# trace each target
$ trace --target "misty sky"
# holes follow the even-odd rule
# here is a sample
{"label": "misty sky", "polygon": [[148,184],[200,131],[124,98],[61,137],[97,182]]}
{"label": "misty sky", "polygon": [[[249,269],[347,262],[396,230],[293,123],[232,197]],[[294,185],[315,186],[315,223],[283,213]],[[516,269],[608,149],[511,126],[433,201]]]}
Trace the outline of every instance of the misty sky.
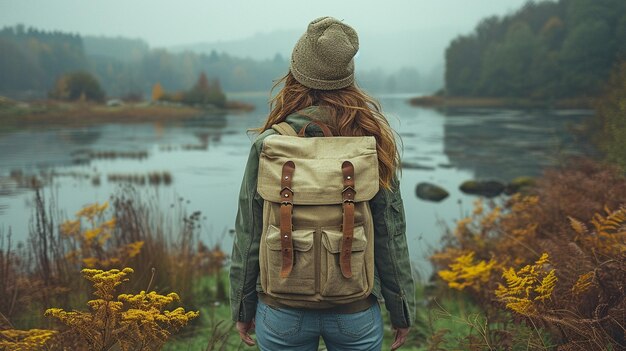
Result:
{"label": "misty sky", "polygon": [[[443,74],[444,51],[450,41],[459,34],[469,33],[482,18],[493,15],[505,15],[521,7],[528,0],[388,0],[384,1],[356,0],[183,0],[175,1],[153,0],[0,0],[0,27],[19,23],[45,30],[58,30],[86,35],[119,36],[144,39],[152,47],[165,47],[172,50],[187,50],[198,51],[215,49],[235,56],[262,59],[271,58],[278,53],[288,58],[295,43],[310,21],[318,17],[329,15],[345,21],[358,31],[361,45],[356,69],[382,69],[388,72],[404,67],[415,68],[424,73],[439,77]],[[209,43],[207,48],[199,43]]]}
{"label": "misty sky", "polygon": [[267,32],[280,29],[305,29],[308,22],[317,17],[327,15],[342,19],[359,31],[373,32],[422,31],[427,37],[429,28],[446,28],[457,33],[470,31],[481,18],[494,14],[505,14],[524,4],[526,0],[391,0],[384,1],[322,0],[299,1],[295,0],[181,0],[177,1],[135,0],[0,0],[0,27],[20,23],[48,30],[60,30],[89,35],[124,36],[144,39],[152,46],[166,46],[199,42],[237,39],[251,36],[258,32]]}

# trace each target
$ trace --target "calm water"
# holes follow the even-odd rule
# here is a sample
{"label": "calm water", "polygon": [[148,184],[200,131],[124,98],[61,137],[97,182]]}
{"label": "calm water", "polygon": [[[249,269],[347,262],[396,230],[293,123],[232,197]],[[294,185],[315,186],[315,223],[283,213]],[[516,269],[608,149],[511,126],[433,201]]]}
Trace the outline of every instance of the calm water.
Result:
{"label": "calm water", "polygon": [[[21,240],[27,237],[29,219],[32,214],[33,192],[19,187],[8,175],[17,171],[27,175],[53,171],[57,174],[46,187],[45,194],[56,198],[61,212],[71,216],[85,204],[106,201],[120,185],[107,181],[107,175],[117,173],[171,172],[172,182],[169,186],[138,186],[147,194],[158,197],[164,211],[182,198],[189,212],[199,210],[207,217],[202,239],[210,243],[221,241],[228,252],[233,240],[227,233],[234,225],[239,187],[252,138],[245,133],[246,129],[258,126],[267,114],[266,94],[254,95],[237,95],[236,99],[254,103],[257,107],[254,112],[219,116],[211,116],[173,123],[129,124],[110,124],[79,128],[60,127],[0,133],[0,231],[11,229],[14,238]],[[438,243],[443,230],[440,223],[451,225],[462,215],[469,212],[475,197],[462,194],[457,187],[462,181],[475,178],[509,180],[520,175],[538,175],[544,167],[561,162],[566,155],[588,153],[588,146],[577,142],[567,130],[590,115],[589,111],[569,111],[459,110],[447,113],[411,107],[405,102],[409,95],[380,95],[379,99],[393,127],[399,132],[403,142],[403,161],[418,166],[403,170],[401,184],[407,216],[407,233],[412,260],[424,278],[431,272],[425,257]],[[415,196],[415,185],[425,181],[435,183],[447,189],[452,195],[440,203],[425,202]],[[140,159],[121,158],[85,160],[82,156],[87,151],[145,152],[147,157]],[[91,183],[94,176],[100,179],[99,186]]]}

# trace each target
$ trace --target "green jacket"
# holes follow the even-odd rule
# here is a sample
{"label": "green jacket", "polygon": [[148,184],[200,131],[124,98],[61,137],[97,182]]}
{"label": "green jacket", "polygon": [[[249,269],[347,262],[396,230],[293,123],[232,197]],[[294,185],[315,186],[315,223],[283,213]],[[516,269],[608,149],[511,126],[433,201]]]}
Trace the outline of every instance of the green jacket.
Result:
{"label": "green jacket", "polygon": [[[403,203],[399,189],[399,182],[396,177],[392,191],[381,189],[370,202],[374,225],[375,285],[372,293],[380,300],[383,298],[393,326],[401,328],[410,326],[413,320],[415,308],[414,286],[406,237],[406,224]],[[259,248],[262,229],[262,220],[263,200],[257,192],[257,177],[260,153],[264,138],[277,132],[271,129],[259,134],[251,148],[240,191],[238,211],[236,216],[235,233],[230,271],[230,295],[232,320],[248,322],[254,317],[257,301],[257,292],[263,291],[258,281],[259,271]],[[312,114],[307,113],[308,117],[298,114],[291,114],[286,120],[297,132],[309,121]],[[315,112],[316,107],[312,106],[305,110]],[[317,126],[313,126],[306,131],[318,130]]]}

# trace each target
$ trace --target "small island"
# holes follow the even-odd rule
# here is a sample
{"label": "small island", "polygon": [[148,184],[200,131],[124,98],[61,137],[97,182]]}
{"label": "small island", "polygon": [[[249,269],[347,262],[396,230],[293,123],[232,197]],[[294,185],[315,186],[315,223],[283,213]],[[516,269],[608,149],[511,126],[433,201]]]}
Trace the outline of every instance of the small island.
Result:
{"label": "small island", "polygon": [[83,70],[66,74],[57,80],[54,87],[48,94],[48,99],[21,102],[0,96],[0,121],[4,128],[30,127],[44,122],[47,126],[57,124],[80,126],[101,123],[124,123],[155,122],[190,118],[207,115],[219,115],[235,111],[251,111],[255,106],[246,103],[227,100],[217,79],[210,81],[203,71],[195,85],[189,90],[170,93],[165,91],[159,83],[154,84],[150,101],[145,101],[140,94],[130,94],[124,97],[107,99],[96,78]]}

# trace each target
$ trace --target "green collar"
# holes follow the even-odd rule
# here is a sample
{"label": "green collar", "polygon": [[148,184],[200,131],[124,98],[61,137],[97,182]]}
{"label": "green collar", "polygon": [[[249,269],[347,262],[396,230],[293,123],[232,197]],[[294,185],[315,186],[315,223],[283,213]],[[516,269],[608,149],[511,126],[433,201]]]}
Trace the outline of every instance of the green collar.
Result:
{"label": "green collar", "polygon": [[[297,132],[309,122],[312,120],[320,121],[328,125],[332,128],[335,123],[330,123],[330,116],[324,108],[319,106],[313,105],[298,111],[288,116],[285,121],[291,125],[294,129]],[[322,134],[318,126],[313,126],[307,129],[307,136],[321,136]]]}

